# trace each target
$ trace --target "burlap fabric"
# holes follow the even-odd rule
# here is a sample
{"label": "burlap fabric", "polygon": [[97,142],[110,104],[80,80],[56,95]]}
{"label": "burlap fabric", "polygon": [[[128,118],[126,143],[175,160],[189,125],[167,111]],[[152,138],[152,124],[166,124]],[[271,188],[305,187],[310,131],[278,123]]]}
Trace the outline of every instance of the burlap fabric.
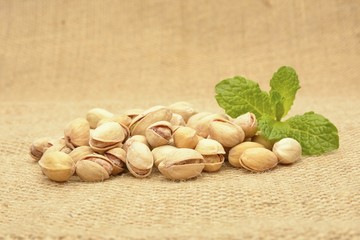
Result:
{"label": "burlap fabric", "polygon": [[[0,239],[353,239],[360,238],[360,173],[359,168],[360,120],[359,82],[360,72],[360,1],[311,0],[299,1],[252,0],[244,1],[160,1],[94,1],[24,1],[0,0],[0,230]],[[270,172],[254,174],[225,165],[220,172],[212,174],[204,173],[199,179],[183,182],[166,181],[157,171],[146,179],[136,179],[128,173],[100,183],[85,183],[74,180],[63,184],[51,182],[42,175],[37,164],[31,161],[27,151],[31,141],[42,136],[61,136],[66,123],[76,117],[84,116],[91,107],[103,107],[117,113],[132,108],[146,108],[156,104],[166,105],[179,100],[191,101],[199,110],[221,112],[214,99],[214,86],[220,80],[240,74],[260,82],[261,88],[268,89],[268,80],[281,65],[292,65],[298,72],[302,86],[290,115],[313,110],[326,116],[339,128],[341,149],[318,157],[305,157],[293,166],[281,166]]]}

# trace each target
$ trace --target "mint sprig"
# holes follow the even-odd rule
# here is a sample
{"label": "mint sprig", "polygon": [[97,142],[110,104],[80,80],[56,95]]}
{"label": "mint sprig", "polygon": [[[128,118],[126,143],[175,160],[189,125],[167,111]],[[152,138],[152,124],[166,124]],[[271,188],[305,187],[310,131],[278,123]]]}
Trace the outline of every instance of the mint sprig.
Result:
{"label": "mint sprig", "polygon": [[301,144],[304,155],[318,155],[339,148],[339,138],[337,128],[327,119],[321,115],[313,112],[308,112],[302,115],[297,115],[284,121],[280,120],[287,115],[295,99],[296,93],[300,87],[298,77],[294,69],[290,67],[284,66],[279,69],[273,76],[270,82],[271,89],[269,93],[262,91],[257,83],[242,77],[237,77],[226,79],[218,83],[215,88],[216,93],[215,97],[220,107],[224,109],[227,114],[234,118],[247,112],[253,112],[259,120],[259,129],[265,137],[271,140],[279,140],[286,137],[290,137],[296,139]]}

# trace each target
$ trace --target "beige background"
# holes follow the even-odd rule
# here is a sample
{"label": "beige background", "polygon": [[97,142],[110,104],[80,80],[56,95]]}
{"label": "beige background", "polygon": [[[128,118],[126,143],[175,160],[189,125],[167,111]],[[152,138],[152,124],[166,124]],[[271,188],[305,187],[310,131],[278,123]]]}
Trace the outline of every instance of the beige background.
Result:
{"label": "beige background", "polygon": [[[360,195],[359,150],[360,32],[360,0],[311,0],[297,1],[277,0],[212,1],[208,0],[176,1],[142,1],[138,0],[118,1],[40,1],[0,0],[0,166],[0,239],[80,239],[141,238],[198,239],[220,238],[225,239],[245,238],[288,239],[354,239],[360,237]],[[199,110],[221,112],[214,99],[214,85],[221,80],[238,74],[260,82],[261,88],[268,89],[268,82],[274,72],[282,65],[291,65],[297,70],[302,85],[290,115],[313,110],[326,116],[338,127],[340,136],[340,150],[318,157],[305,157],[298,163],[289,167],[280,167],[268,173],[252,174],[226,166],[217,174],[205,174],[197,180],[177,183],[167,181],[157,172],[147,179],[139,180],[125,174],[103,183],[89,184],[74,181],[64,184],[52,183],[42,176],[39,167],[26,155],[32,139],[44,136],[61,136],[64,125],[73,118],[84,115],[91,107],[103,107],[118,113],[130,108],[146,108],[156,104],[166,105],[179,100],[191,101]]]}

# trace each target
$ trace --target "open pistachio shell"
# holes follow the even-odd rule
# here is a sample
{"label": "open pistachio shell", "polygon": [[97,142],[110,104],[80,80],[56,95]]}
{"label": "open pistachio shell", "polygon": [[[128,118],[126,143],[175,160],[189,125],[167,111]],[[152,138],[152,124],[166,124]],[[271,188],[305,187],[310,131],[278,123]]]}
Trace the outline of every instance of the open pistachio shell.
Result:
{"label": "open pistachio shell", "polygon": [[95,162],[100,165],[107,171],[110,176],[113,171],[113,165],[110,160],[106,157],[102,155],[94,153],[92,154],[90,154],[84,157],[82,160],[87,160]]}
{"label": "open pistachio shell", "polygon": [[91,182],[103,181],[109,178],[110,177],[107,171],[99,164],[93,161],[87,160],[81,160],[76,163],[76,173],[80,178],[81,180]]}
{"label": "open pistachio shell", "polygon": [[52,151],[44,154],[41,158],[38,163],[41,168],[43,173],[50,179],[54,181],[61,182],[63,182],[68,181],[75,171],[75,164],[71,157],[67,154],[62,152],[56,151]]}
{"label": "open pistachio shell", "polygon": [[169,145],[163,145],[165,146],[160,146],[153,149],[152,152],[154,159],[154,163],[157,168],[160,163],[160,162],[166,159],[167,155],[173,153],[171,152],[177,149],[177,148],[173,146]]}
{"label": "open pistachio shell", "polygon": [[148,146],[149,147],[150,147],[149,143],[147,141],[145,136],[141,135],[134,135],[127,139],[122,147],[126,152],[128,148],[133,142],[141,142]]}
{"label": "open pistachio shell", "polygon": [[192,128],[196,130],[197,134],[198,135],[203,137],[206,138],[209,136],[209,126],[211,122],[215,119],[222,119],[227,120],[228,118],[227,116],[220,114],[216,114],[208,112],[200,112],[190,117],[187,123],[187,126]]}
{"label": "open pistachio shell", "polygon": [[228,156],[228,160],[231,165],[235,167],[240,168],[241,166],[240,161],[240,157],[245,150],[251,148],[264,148],[264,146],[258,143],[254,142],[244,142],[237,145],[230,149]]}
{"label": "open pistachio shell", "polygon": [[115,115],[114,114],[104,109],[100,108],[94,108],[90,110],[89,110],[86,115],[86,118],[89,123],[91,128],[93,129],[97,127],[98,122],[102,119],[107,118],[111,118]]}
{"label": "open pistachio shell", "polygon": [[103,154],[109,159],[109,161],[112,163],[113,167],[112,175],[116,175],[125,171],[126,159],[126,151],[121,148],[112,148],[114,149],[109,150]]}
{"label": "open pistachio shell", "polygon": [[270,169],[275,167],[278,163],[278,159],[276,155],[271,151],[265,148],[248,148],[250,149],[246,149],[240,157],[240,163],[242,167],[250,171],[255,172],[262,172]]}
{"label": "open pistachio shell", "polygon": [[180,126],[181,127],[177,127],[173,134],[174,145],[179,148],[189,148],[194,149],[198,143],[199,142],[199,138],[196,131],[193,128]]}
{"label": "open pistachio shell", "polygon": [[125,140],[126,134],[123,127],[118,123],[114,122],[108,122],[101,125],[91,132],[90,140],[89,145],[96,151],[105,151],[118,146]]}
{"label": "open pistachio shell", "polygon": [[181,102],[176,102],[168,106],[169,108],[173,113],[181,115],[184,121],[187,122],[190,117],[195,114],[196,114],[196,112],[191,103],[183,101],[179,101]]}
{"label": "open pistachio shell", "polygon": [[72,157],[72,158],[75,163],[82,159],[86,156],[90,154],[94,153],[94,151],[91,147],[87,146],[81,146],[76,148],[69,153],[69,156]]}
{"label": "open pistachio shell", "polygon": [[154,162],[152,153],[149,148],[148,146],[143,143],[139,142],[133,142],[129,147],[127,152],[126,161],[126,165],[128,169],[132,175],[139,178],[143,178],[149,176],[151,173]]}
{"label": "open pistachio shell", "polygon": [[67,124],[64,130],[64,133],[66,144],[69,148],[73,149],[76,147],[81,146],[85,146],[89,144],[90,130],[90,126],[87,120],[83,118],[77,118]]}
{"label": "open pistachio shell", "polygon": [[40,159],[44,153],[49,147],[53,146],[52,142],[51,144],[51,139],[47,138],[48,137],[45,137],[37,139],[31,144],[30,148],[30,152],[29,153],[32,158],[37,161],[40,160]]}
{"label": "open pistachio shell", "polygon": [[221,143],[224,147],[232,147],[244,141],[245,138],[245,134],[241,127],[237,125],[230,121],[223,119],[214,119],[210,122],[209,127],[209,138],[216,140]]}
{"label": "open pistachio shell", "polygon": [[198,143],[195,149],[197,151],[203,155],[224,154],[225,154],[225,151],[223,147],[218,141],[211,139],[201,139]]}
{"label": "open pistachio shell", "polygon": [[145,134],[147,141],[150,145],[153,148],[164,145],[169,144],[170,141],[172,137],[172,126],[169,122],[165,121],[160,121],[153,124],[152,124],[147,128]]}
{"label": "open pistachio shell", "polygon": [[203,155],[204,159],[204,165],[205,163],[204,170],[204,171],[209,172],[215,172],[219,170],[222,166],[224,162],[225,156],[221,154],[215,154],[211,155]]}

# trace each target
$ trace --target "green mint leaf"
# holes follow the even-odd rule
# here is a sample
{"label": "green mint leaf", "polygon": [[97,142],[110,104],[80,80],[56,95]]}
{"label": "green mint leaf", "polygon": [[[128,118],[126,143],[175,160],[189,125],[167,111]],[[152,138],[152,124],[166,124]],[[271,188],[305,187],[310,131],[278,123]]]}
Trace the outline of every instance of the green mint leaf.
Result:
{"label": "green mint leaf", "polygon": [[275,121],[270,116],[263,116],[259,121],[259,127],[263,135],[271,140],[279,140],[286,137],[290,137],[296,139],[301,144],[303,153],[305,155],[319,155],[339,148],[339,137],[337,128],[327,119],[321,115],[313,112],[308,112],[303,115],[297,115],[288,119],[284,122]]}
{"label": "green mint leaf", "polygon": [[[294,69],[287,66],[283,66],[275,73],[270,81],[271,90],[270,91],[271,102],[273,106],[273,111],[275,111],[276,118],[279,120],[287,114],[291,108],[293,104],[297,90],[300,88],[298,77]],[[273,95],[278,95],[279,93],[281,97],[275,96]]]}
{"label": "green mint leaf", "polygon": [[272,110],[271,105],[270,97],[268,93],[262,91],[257,83],[253,81],[246,79],[242,77],[233,77],[235,78],[226,79],[218,83],[215,88],[216,95],[215,97],[220,107],[224,109],[226,113],[232,117],[236,117],[247,112],[251,112],[255,114],[258,119],[264,114],[275,117]]}

